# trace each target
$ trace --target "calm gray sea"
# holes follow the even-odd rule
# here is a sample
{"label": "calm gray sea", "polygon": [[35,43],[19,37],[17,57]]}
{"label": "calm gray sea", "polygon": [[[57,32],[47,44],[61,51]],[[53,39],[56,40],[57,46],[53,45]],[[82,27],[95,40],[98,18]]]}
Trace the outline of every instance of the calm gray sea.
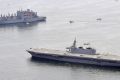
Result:
{"label": "calm gray sea", "polygon": [[[22,9],[24,10],[29,8],[33,10],[34,11],[38,12],[38,15],[45,16],[47,17],[47,21],[42,23],[26,24],[16,25],[12,25],[0,26],[0,80],[120,80],[120,69],[115,69],[101,68],[89,66],[80,65],[72,64],[64,63],[66,64],[50,62],[35,61],[31,60],[31,55],[26,52],[25,50],[31,47],[47,48],[54,49],[64,50],[65,48],[66,47],[71,45],[76,36],[77,40],[78,46],[81,45],[86,42],[90,42],[92,47],[96,48],[98,52],[102,54],[106,53],[120,55],[120,1],[118,0],[0,0],[0,14],[2,14],[15,13],[17,10]],[[100,21],[96,21],[97,18],[102,18],[102,20]],[[68,22],[71,20],[75,21],[71,24]]]}

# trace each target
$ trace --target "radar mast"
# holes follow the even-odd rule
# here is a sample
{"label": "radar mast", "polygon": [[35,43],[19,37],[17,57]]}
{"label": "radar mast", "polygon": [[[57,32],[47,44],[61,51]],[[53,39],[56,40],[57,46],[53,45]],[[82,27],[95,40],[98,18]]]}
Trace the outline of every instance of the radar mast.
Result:
{"label": "radar mast", "polygon": [[73,47],[75,48],[76,46],[76,37],[75,39],[72,46]]}

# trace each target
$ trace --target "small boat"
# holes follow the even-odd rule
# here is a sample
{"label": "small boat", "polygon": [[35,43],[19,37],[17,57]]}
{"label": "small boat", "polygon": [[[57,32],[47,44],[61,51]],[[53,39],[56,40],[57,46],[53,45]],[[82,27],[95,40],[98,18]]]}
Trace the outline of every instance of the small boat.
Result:
{"label": "small boat", "polygon": [[102,20],[102,18],[98,18],[95,20],[100,21]]}
{"label": "small boat", "polygon": [[69,23],[74,23],[74,21],[70,20]]}

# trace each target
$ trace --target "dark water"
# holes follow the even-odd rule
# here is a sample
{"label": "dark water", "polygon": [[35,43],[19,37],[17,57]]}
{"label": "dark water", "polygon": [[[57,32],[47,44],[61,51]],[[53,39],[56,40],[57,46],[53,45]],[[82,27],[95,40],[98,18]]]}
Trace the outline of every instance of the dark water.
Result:
{"label": "dark water", "polygon": [[[85,42],[90,42],[92,46],[96,48],[100,53],[108,53],[120,55],[120,50],[119,52],[120,44],[120,1],[118,0],[36,0],[38,1],[32,0],[18,0],[20,1],[15,0],[9,1],[11,0],[1,0],[0,3],[1,3],[0,8],[0,13],[4,14],[15,12],[19,9],[25,9],[29,8],[35,11],[37,11],[39,15],[47,16],[47,21],[43,23],[25,24],[0,26],[0,80],[119,80],[120,78],[120,69],[112,69],[100,68],[89,66],[87,66],[72,64],[65,63],[65,64],[51,62],[47,62],[35,61],[31,60],[31,55],[26,52],[25,50],[31,47],[39,47],[64,50],[65,47],[70,46],[74,38],[76,37],[78,41],[78,45],[80,45]],[[70,24],[69,25],[69,20],[74,20],[74,23]],[[97,18],[102,18],[102,21],[96,21]]]}

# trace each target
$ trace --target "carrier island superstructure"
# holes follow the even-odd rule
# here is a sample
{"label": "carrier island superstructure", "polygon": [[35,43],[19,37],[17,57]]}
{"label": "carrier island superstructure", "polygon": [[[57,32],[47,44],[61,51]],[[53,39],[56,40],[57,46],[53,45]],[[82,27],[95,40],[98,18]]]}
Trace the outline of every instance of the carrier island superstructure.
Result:
{"label": "carrier island superstructure", "polygon": [[76,47],[76,40],[74,40],[73,45],[69,47],[66,48],[66,51],[55,50],[40,48],[31,48],[26,51],[29,52],[32,56],[34,58],[41,59],[45,59],[55,61],[70,62],[74,63],[87,64],[101,66],[107,66],[112,67],[110,66],[115,67],[120,67],[120,56],[116,55],[108,54],[98,54],[96,53],[96,49],[95,49],[91,47],[90,46],[85,48],[86,47]]}
{"label": "carrier island superstructure", "polygon": [[35,12],[29,9],[25,10],[19,10],[15,13],[14,14],[2,15],[1,13],[0,18],[0,24],[6,24],[19,23],[28,23],[38,21],[45,21],[46,19],[47,18],[43,16],[39,16],[38,17],[37,12]]}

